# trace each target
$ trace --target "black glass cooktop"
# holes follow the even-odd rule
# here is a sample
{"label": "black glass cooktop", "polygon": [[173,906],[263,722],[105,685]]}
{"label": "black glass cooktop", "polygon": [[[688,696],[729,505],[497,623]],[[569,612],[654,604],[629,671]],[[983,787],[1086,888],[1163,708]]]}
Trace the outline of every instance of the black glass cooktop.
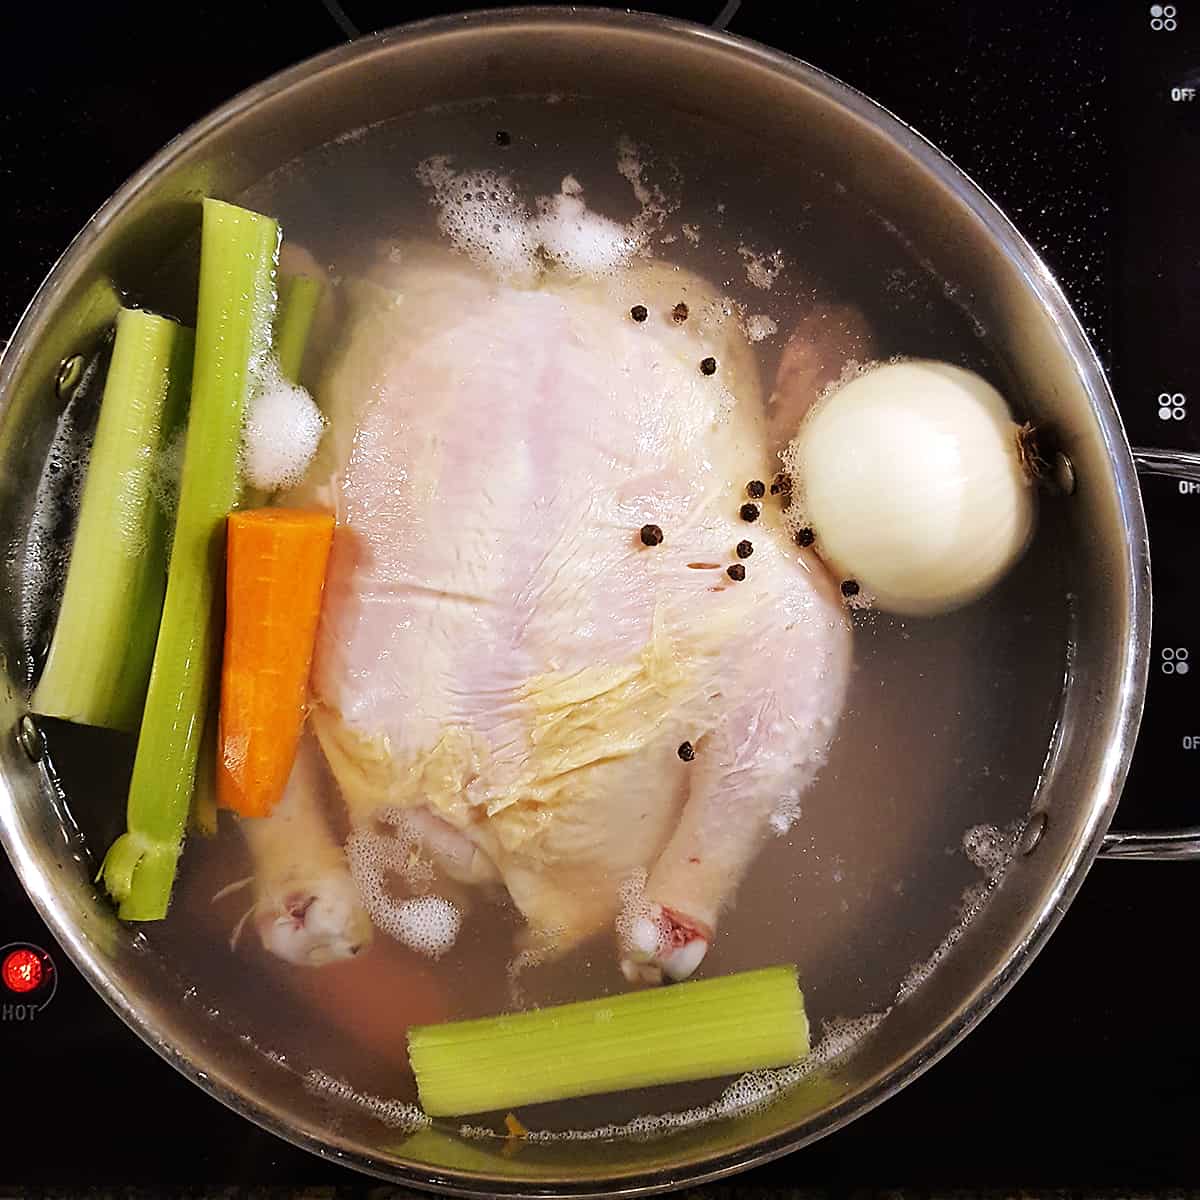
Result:
{"label": "black glass cooktop", "polygon": [[[1132,439],[1143,444],[1200,448],[1200,0],[1164,5],[1132,0],[809,0],[802,4],[715,1],[644,6],[761,40],[809,60],[875,97],[942,147],[995,197],[1056,270],[1106,362]],[[1200,1060],[1190,931],[1200,865],[1101,863],[1097,865],[1051,943],[995,1013],[950,1056],[898,1096],[830,1139],[703,1195],[908,1194],[1161,1191],[1200,1184]],[[48,266],[99,203],[169,137],[245,86],[350,36],[456,8],[388,0],[198,0],[182,5],[116,0],[84,7],[19,0],[0,10],[0,245],[0,337],[6,337]],[[56,994],[32,1019],[14,992],[0,995],[0,1195],[390,1194],[250,1126],[175,1074],[111,1015],[56,948],[5,863],[0,866],[0,944],[26,942],[49,949]],[[1200,489],[1161,480],[1146,487],[1156,574],[1154,664],[1144,733],[1118,822],[1125,825],[1195,824],[1200,807],[1200,635],[1195,616]]]}

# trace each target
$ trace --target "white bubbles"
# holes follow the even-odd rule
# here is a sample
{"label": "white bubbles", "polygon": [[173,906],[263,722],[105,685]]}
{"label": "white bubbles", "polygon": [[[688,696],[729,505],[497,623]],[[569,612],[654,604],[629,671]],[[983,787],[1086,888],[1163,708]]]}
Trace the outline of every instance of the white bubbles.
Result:
{"label": "white bubbles", "polygon": [[174,432],[157,454],[151,478],[151,493],[167,517],[168,529],[173,536],[174,519],[177,511],[179,491],[186,445],[186,425]]}
{"label": "white bubbles", "polygon": [[[589,1129],[564,1130],[529,1130],[526,1136],[530,1142],[595,1141],[616,1139],[645,1140],[709,1124],[716,1121],[760,1111],[819,1070],[835,1064],[848,1055],[858,1043],[875,1029],[887,1015],[886,1011],[850,1019],[836,1018],[824,1023],[821,1037],[808,1056],[801,1061],[778,1068],[747,1072],[730,1083],[711,1104],[671,1113],[638,1116],[624,1124],[611,1124]],[[475,1126],[464,1126],[458,1131],[464,1136],[478,1138],[492,1133]]]}
{"label": "white bubbles", "polygon": [[963,837],[963,849],[971,863],[982,871],[989,883],[997,881],[1012,857],[1021,825],[1015,824],[1001,829],[989,824],[979,824],[968,829]]}
{"label": "white bubbles", "polygon": [[[639,948],[644,938],[644,930],[654,923],[654,907],[644,894],[648,876],[643,868],[630,873],[622,883],[618,891],[620,906],[615,922],[618,943],[624,954]],[[652,950],[657,948],[658,935],[656,931]]]}
{"label": "white bubbles", "polygon": [[531,236],[529,212],[507,177],[489,170],[456,172],[448,156],[435,156],[420,162],[416,175],[424,186],[432,191],[438,210],[438,226],[457,249],[478,265],[506,278],[529,279],[536,273],[535,254],[537,247]]}
{"label": "white bubbles", "polygon": [[453,946],[457,938],[462,919],[460,910],[451,902],[442,897],[432,895],[407,900],[394,905],[388,915],[390,919],[381,928],[403,944],[418,952],[433,958],[439,957]]}
{"label": "white bubbles", "polygon": [[785,260],[781,250],[777,249],[768,253],[760,252],[743,243],[738,245],[737,250],[744,262],[746,276],[751,285],[761,290],[771,290],[785,266]]}
{"label": "white bubbles", "polygon": [[[620,907],[615,922],[622,974],[631,983],[659,983],[662,978],[662,964],[669,951],[667,937],[669,926],[664,919],[662,906],[652,902],[644,895],[648,876],[644,868],[630,872],[619,888]],[[708,944],[702,943],[701,955]]]}
{"label": "white bubbles", "polygon": [[984,879],[966,888],[961,897],[956,924],[928,958],[913,965],[902,980],[897,992],[897,1001],[903,1001],[929,979],[945,956],[960,939],[985,906],[992,892],[999,883],[1014,853],[1024,823],[1018,821],[1002,828],[986,824],[972,826],[964,833],[962,844],[968,859],[984,873]]}
{"label": "white bubbles", "polygon": [[985,898],[969,890],[964,895],[964,908],[957,923],[928,958],[913,965],[903,978],[897,990],[896,999],[897,1003],[904,1001],[930,978],[946,955],[961,938],[972,920],[982,906]]}
{"label": "white bubbles", "polygon": [[602,275],[624,266],[640,247],[640,242],[630,229],[588,209],[582,198],[582,187],[569,175],[563,182],[560,194],[538,199],[538,214],[530,223],[530,236],[548,257],[574,275]]}
{"label": "white bubbles", "polygon": [[430,1118],[416,1105],[394,1099],[388,1099],[358,1091],[348,1083],[319,1070],[310,1070],[305,1077],[305,1086],[312,1093],[355,1107],[387,1127],[407,1133],[415,1132],[430,1125]]}
{"label": "white bubbles", "polygon": [[269,492],[296,486],[302,479],[315,454],[325,427],[325,419],[306,390],[283,377],[276,359],[272,355],[263,365],[249,401],[243,433],[243,473],[247,481],[255,487]]}
{"label": "white bubbles", "polygon": [[462,920],[461,910],[450,901],[437,895],[420,895],[397,898],[392,891],[393,880],[414,892],[428,889],[434,882],[433,868],[420,854],[420,838],[401,809],[387,809],[379,817],[384,829],[358,828],[350,835],[345,848],[352,875],[361,901],[374,925],[388,936],[417,952],[436,959],[452,947],[457,939]]}
{"label": "white bubbles", "polygon": [[456,171],[449,156],[433,156],[419,163],[417,179],[432,192],[438,211],[438,226],[456,248],[478,266],[508,281],[527,284],[535,281],[548,263],[576,276],[601,276],[619,269],[646,249],[650,234],[661,225],[669,208],[662,190],[644,180],[642,164],[632,143],[621,143],[617,169],[630,183],[642,210],[626,225],[590,210],[583,197],[584,188],[572,174],[564,177],[557,193],[537,198],[531,210],[508,176],[489,169]]}
{"label": "white bubbles", "polygon": [[98,360],[94,357],[87,365],[73,397],[58,418],[42,472],[36,488],[28,530],[21,548],[21,585],[16,600],[22,636],[28,650],[34,651],[34,643],[48,624],[63,589],[69,556],[69,540],[64,541],[63,532],[76,520],[92,444],[93,390]]}
{"label": "white bubbles", "polygon": [[758,343],[777,333],[779,326],[773,318],[766,314],[753,314],[745,319],[745,328],[748,339],[753,343]]}
{"label": "white bubbles", "polygon": [[799,819],[801,814],[800,790],[796,788],[785,790],[777,801],[769,817],[769,824],[772,831],[779,836],[786,834]]}
{"label": "white bubbles", "polygon": [[678,207],[678,198],[670,198],[662,186],[649,180],[643,153],[629,137],[623,136],[618,143],[617,171],[629,183],[641,210],[631,223],[631,227],[639,237],[645,239],[655,230],[661,227],[667,215]]}

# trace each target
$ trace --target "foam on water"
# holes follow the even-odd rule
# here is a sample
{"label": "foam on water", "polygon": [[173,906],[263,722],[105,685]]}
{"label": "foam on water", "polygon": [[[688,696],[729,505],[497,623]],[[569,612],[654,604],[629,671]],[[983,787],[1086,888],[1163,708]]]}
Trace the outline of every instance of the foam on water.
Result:
{"label": "foam on water", "polygon": [[768,253],[762,253],[745,244],[739,244],[737,249],[744,262],[745,271],[748,281],[755,287],[761,290],[771,290],[785,266],[785,260],[782,251],[777,249]]}
{"label": "foam on water", "polygon": [[657,941],[658,935],[654,907],[644,894],[648,876],[646,870],[640,868],[630,873],[621,884],[618,892],[620,906],[615,922],[618,944],[624,956],[643,947],[648,929],[653,931],[652,937]]}
{"label": "foam on water", "polygon": [[430,1118],[416,1105],[394,1099],[389,1099],[358,1091],[348,1083],[319,1070],[310,1070],[305,1077],[305,1087],[312,1093],[346,1104],[354,1106],[389,1128],[411,1133],[427,1127],[431,1124]]}
{"label": "foam on water", "polygon": [[436,960],[455,944],[462,922],[462,913],[454,903],[440,896],[423,893],[396,898],[391,886],[394,879],[411,892],[421,893],[432,887],[435,878],[432,866],[421,854],[420,837],[401,809],[387,809],[379,817],[384,829],[360,828],[353,831],[347,841],[345,849],[352,876],[364,907],[373,923],[386,935],[417,952]]}
{"label": "foam on water", "polygon": [[[751,1071],[737,1078],[710,1104],[674,1112],[639,1116],[623,1124],[610,1124],[588,1129],[554,1130],[529,1130],[526,1137],[531,1142],[595,1141],[622,1138],[644,1140],[709,1124],[715,1121],[759,1112],[819,1070],[833,1065],[848,1055],[858,1043],[875,1029],[887,1014],[881,1011],[852,1019],[836,1018],[823,1023],[821,1037],[806,1059],[780,1068]],[[498,1136],[496,1131],[481,1126],[462,1125],[457,1132],[465,1138],[478,1139]]]}
{"label": "foam on water", "polygon": [[748,339],[753,343],[758,343],[777,333],[779,327],[776,321],[767,314],[753,314],[745,319],[745,329]]}
{"label": "foam on water", "polygon": [[799,819],[801,814],[800,788],[786,790],[776,802],[768,819],[770,828],[776,835],[781,836],[785,835]]}
{"label": "foam on water", "polygon": [[966,889],[962,895],[956,923],[928,958],[913,965],[901,981],[897,993],[897,1002],[903,1001],[929,979],[949,951],[963,936],[973,921],[984,908],[992,892],[999,883],[1014,853],[1025,822],[1018,821],[1001,828],[986,824],[973,826],[964,833],[962,844],[968,859],[984,873],[984,879]]}
{"label": "foam on water", "polygon": [[531,215],[507,176],[488,170],[458,172],[454,170],[448,156],[435,156],[420,162],[416,176],[431,193],[433,201],[438,207],[438,226],[454,246],[478,265],[504,278],[528,279],[536,274],[536,244],[531,237]]}
{"label": "foam on water", "polygon": [[963,836],[963,848],[969,860],[982,872],[989,883],[996,882],[1011,859],[1021,826],[1018,822],[1002,829],[990,824],[981,824],[969,828]]}
{"label": "foam on water", "polygon": [[559,193],[550,197],[540,197],[537,202],[537,215],[531,223],[530,234],[547,256],[574,275],[601,275],[625,265],[642,246],[632,231],[605,216],[589,211],[583,199],[583,187],[569,174],[563,181]]}
{"label": "foam on water", "polygon": [[661,227],[669,208],[663,190],[647,181],[637,148],[623,140],[618,153],[618,170],[629,182],[641,207],[639,213],[626,225],[587,208],[583,187],[572,174],[564,177],[557,193],[536,198],[531,209],[520,195],[509,176],[487,169],[457,171],[450,156],[438,155],[423,160],[417,167],[418,180],[429,190],[438,209],[438,226],[459,252],[501,278],[520,283],[534,282],[548,261],[573,275],[602,276],[627,265],[634,256],[645,251],[652,233]]}
{"label": "foam on water", "polygon": [[285,379],[281,373],[277,359],[272,355],[261,366],[249,402],[243,431],[242,458],[243,475],[247,482],[259,489],[270,492],[295,486],[301,481],[315,454],[326,425],[324,416],[304,388]]}

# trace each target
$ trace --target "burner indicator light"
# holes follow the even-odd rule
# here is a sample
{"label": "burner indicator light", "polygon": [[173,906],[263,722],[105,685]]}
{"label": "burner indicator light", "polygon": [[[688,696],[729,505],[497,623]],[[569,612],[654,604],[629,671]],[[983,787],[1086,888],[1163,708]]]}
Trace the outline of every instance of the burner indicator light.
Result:
{"label": "burner indicator light", "polygon": [[42,984],[45,974],[45,969],[40,956],[34,951],[25,947],[20,947],[9,952],[4,958],[0,971],[5,987],[11,992],[22,995],[36,990]]}

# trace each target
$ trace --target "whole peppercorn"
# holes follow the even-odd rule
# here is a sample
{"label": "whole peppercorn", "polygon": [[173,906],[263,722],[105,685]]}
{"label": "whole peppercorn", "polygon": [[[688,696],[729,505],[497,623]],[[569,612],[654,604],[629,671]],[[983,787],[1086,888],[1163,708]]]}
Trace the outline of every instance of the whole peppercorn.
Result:
{"label": "whole peppercorn", "polygon": [[815,541],[815,534],[813,530],[807,527],[799,530],[795,535],[795,540],[798,545],[802,547],[807,547],[812,545]]}
{"label": "whole peppercorn", "polygon": [[843,597],[851,598],[859,594],[860,590],[860,585],[853,579],[842,581],[840,589]]}
{"label": "whole peppercorn", "polygon": [[763,498],[766,492],[765,484],[759,480],[752,480],[747,485],[746,489],[748,496],[752,499],[759,499]]}
{"label": "whole peppercorn", "polygon": [[664,535],[662,530],[658,525],[649,523],[642,526],[640,530],[640,538],[643,544],[647,546],[656,546],[662,543],[664,539]]}
{"label": "whole peppercorn", "polygon": [[690,741],[684,741],[679,746],[677,752],[679,758],[685,762],[690,762],[694,760],[695,756],[695,749]]}
{"label": "whole peppercorn", "polygon": [[753,553],[753,544],[748,540],[741,540],[736,547],[736,553],[739,559],[744,559],[750,557]]}
{"label": "whole peppercorn", "polygon": [[630,313],[631,318],[636,322],[641,323],[646,321],[648,317],[648,310],[646,306],[641,304],[636,304],[631,308]]}
{"label": "whole peppercorn", "polygon": [[701,373],[707,376],[711,376],[715,374],[717,370],[717,360],[713,356],[708,356],[701,360],[700,365],[700,369]]}
{"label": "whole peppercorn", "polygon": [[681,323],[687,320],[690,312],[686,303],[681,302],[674,306],[672,313],[673,320],[677,323]]}
{"label": "whole peppercorn", "polygon": [[739,582],[744,580],[746,576],[746,568],[740,563],[731,564],[727,569],[727,574],[732,579]]}
{"label": "whole peppercorn", "polygon": [[758,505],[752,502],[748,502],[741,505],[739,512],[741,519],[747,522],[756,522],[760,514],[760,510]]}

